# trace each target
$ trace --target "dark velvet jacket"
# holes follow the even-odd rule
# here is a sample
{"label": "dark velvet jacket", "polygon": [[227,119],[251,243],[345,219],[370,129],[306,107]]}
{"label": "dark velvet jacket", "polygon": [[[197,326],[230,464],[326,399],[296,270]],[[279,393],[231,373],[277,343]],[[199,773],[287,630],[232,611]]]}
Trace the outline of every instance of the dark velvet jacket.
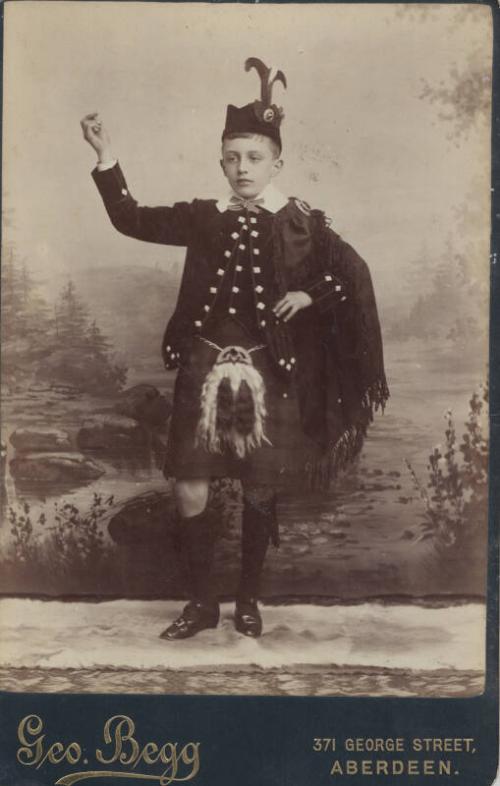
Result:
{"label": "dark velvet jacket", "polygon": [[[322,214],[294,198],[273,216],[270,246],[265,255],[265,263],[273,266],[268,285],[255,301],[263,338],[275,362],[276,373],[295,381],[298,391],[302,428],[318,447],[306,468],[312,485],[323,486],[359,451],[374,410],[384,406],[389,394],[384,371],[381,334],[370,273],[366,264],[330,227]],[[202,330],[210,310],[208,295],[216,291],[230,254],[237,253],[238,239],[232,245],[228,227],[234,230],[234,215],[219,212],[215,200],[197,200],[177,203],[170,207],[140,207],[131,195],[119,164],[110,169],[92,173],[112,223],[121,233],[140,240],[187,247],[186,261],[176,307],[164,334],[162,353],[167,368],[175,368],[181,359],[185,342]],[[272,315],[272,307],[288,290],[304,290],[310,294],[314,305],[301,311],[287,324],[278,320]],[[259,220],[248,213],[241,213],[248,235]],[[254,253],[261,254],[257,238]],[[264,261],[262,256],[256,256],[256,263]]]}

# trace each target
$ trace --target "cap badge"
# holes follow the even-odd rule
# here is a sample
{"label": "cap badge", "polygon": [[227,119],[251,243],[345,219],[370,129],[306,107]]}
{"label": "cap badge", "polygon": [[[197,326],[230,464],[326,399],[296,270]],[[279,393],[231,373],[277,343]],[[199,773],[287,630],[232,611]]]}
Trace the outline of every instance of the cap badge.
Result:
{"label": "cap badge", "polygon": [[259,58],[251,57],[245,61],[245,70],[249,72],[252,68],[256,70],[261,82],[261,92],[260,101],[254,101],[254,110],[257,117],[262,119],[266,123],[272,124],[278,126],[284,115],[282,108],[273,103],[272,98],[273,88],[276,82],[280,82],[285,89],[287,85],[286,77],[282,71],[267,67]]}

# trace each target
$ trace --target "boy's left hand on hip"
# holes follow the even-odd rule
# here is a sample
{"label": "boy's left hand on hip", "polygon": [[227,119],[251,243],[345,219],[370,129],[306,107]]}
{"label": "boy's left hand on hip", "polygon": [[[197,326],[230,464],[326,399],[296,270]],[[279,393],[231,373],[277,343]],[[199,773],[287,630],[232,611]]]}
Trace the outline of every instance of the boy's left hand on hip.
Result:
{"label": "boy's left hand on hip", "polygon": [[290,291],[282,299],[277,302],[273,309],[274,314],[279,318],[286,322],[290,320],[298,311],[311,305],[313,301],[309,294],[303,291]]}

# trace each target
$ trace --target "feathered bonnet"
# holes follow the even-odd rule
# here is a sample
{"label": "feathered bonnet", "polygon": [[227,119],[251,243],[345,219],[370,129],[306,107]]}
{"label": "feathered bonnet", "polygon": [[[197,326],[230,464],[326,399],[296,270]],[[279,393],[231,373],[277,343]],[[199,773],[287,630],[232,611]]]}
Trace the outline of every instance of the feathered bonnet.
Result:
{"label": "feathered bonnet", "polygon": [[285,76],[282,71],[267,67],[259,58],[251,57],[245,61],[245,69],[248,73],[254,67],[260,77],[261,85],[261,99],[241,107],[237,107],[231,104],[227,108],[225,126],[222,135],[223,140],[230,135],[241,133],[253,133],[268,136],[276,142],[281,150],[282,145],[280,133],[280,126],[284,116],[283,108],[272,103],[272,93],[274,84],[279,81],[286,89],[287,85]]}

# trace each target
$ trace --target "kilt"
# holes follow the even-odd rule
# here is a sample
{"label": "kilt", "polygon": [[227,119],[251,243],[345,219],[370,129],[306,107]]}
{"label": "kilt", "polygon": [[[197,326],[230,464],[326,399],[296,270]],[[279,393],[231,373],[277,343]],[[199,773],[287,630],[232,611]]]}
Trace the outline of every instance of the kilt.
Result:
{"label": "kilt", "polygon": [[173,406],[167,445],[164,473],[167,478],[185,479],[226,477],[239,479],[249,484],[284,485],[296,481],[301,473],[313,446],[301,429],[298,402],[294,383],[284,381],[276,372],[270,355],[265,346],[251,354],[254,367],[261,373],[265,388],[265,402],[267,413],[264,425],[264,432],[271,444],[264,443],[243,458],[239,458],[227,448],[221,453],[208,452],[203,446],[195,444],[197,427],[201,411],[201,393],[203,384],[217,357],[218,351],[202,339],[206,338],[222,348],[234,344],[249,350],[263,343],[233,318],[228,318],[204,332],[203,337],[195,336],[187,340],[181,355],[181,362],[175,384]]}

